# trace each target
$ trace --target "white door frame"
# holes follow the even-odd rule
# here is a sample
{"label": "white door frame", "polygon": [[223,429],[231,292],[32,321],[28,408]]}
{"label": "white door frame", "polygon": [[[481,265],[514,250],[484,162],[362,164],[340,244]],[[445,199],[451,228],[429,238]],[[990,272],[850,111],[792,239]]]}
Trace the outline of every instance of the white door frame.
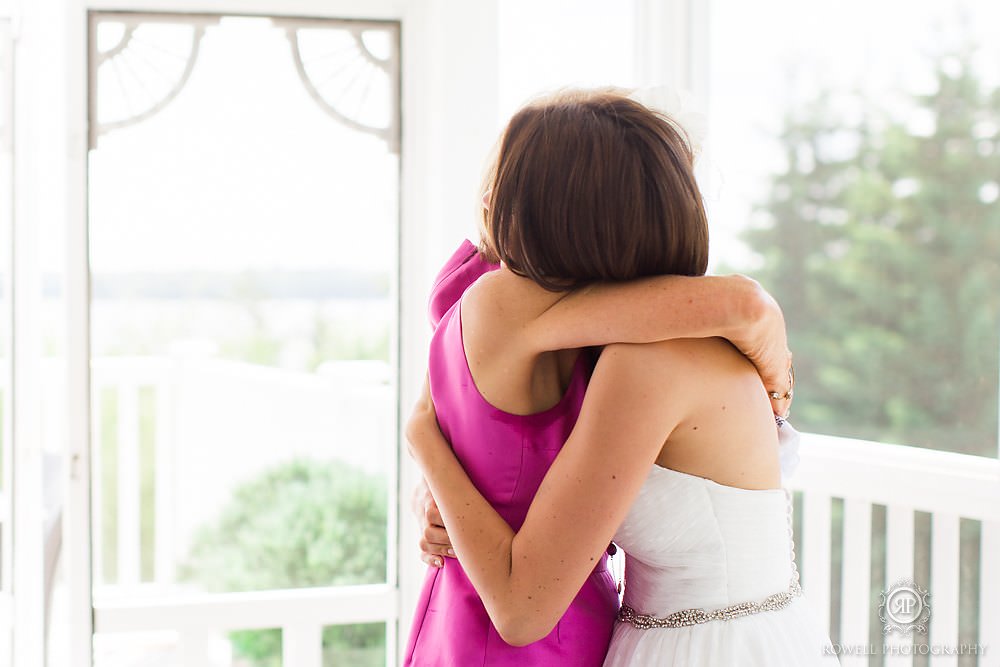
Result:
{"label": "white door frame", "polygon": [[[13,513],[12,501],[13,495],[13,433],[12,424],[13,360],[13,342],[10,331],[0,354],[3,360],[0,370],[4,375],[1,383],[5,387],[1,407],[4,417],[0,438],[4,441],[1,464],[3,471],[2,486],[5,495],[0,512],[0,562],[3,570],[0,574],[0,661],[12,661],[13,619],[12,575],[13,555],[12,543],[13,531],[12,525]],[[2,93],[4,108],[1,112],[7,123],[2,130],[6,136],[0,137],[0,157],[7,165],[1,173],[6,183],[0,184],[0,193],[12,195],[13,139],[13,80],[13,44],[15,26],[9,3],[0,1],[0,21],[6,27],[0,37],[0,51],[9,71],[7,77],[10,87]],[[11,297],[11,281],[14,258],[13,237],[13,199],[0,195],[0,205],[9,225],[0,234],[0,264],[3,268],[4,289],[7,294],[0,320],[13,326],[13,301]]]}
{"label": "white door frame", "polygon": [[[303,0],[75,0],[69,3],[52,0],[36,0],[32,3],[58,5],[64,13],[64,35],[69,55],[65,63],[68,95],[66,126],[52,131],[67,133],[66,222],[67,391],[66,496],[63,542],[66,578],[70,589],[71,644],[68,652],[77,667],[92,666],[93,605],[91,592],[90,461],[89,282],[87,218],[87,14],[91,11],[201,12],[325,18],[370,18],[400,21],[402,49],[402,143],[400,224],[399,337],[396,344],[401,412],[404,417],[417,396],[425,370],[428,334],[425,305],[432,276],[457,240],[473,232],[476,195],[483,159],[494,138],[497,104],[497,0]],[[396,647],[389,645],[390,661],[399,661],[424,570],[416,555],[417,526],[409,511],[410,490],[417,475],[401,444],[396,473],[395,503],[390,503],[389,585],[398,587],[400,616]],[[27,651],[39,641],[32,635],[21,642]],[[22,664],[43,664],[27,659]]]}
{"label": "white door frame", "polygon": [[693,92],[703,103],[707,95],[709,40],[709,15],[711,0],[634,0],[635,60],[636,78],[642,86],[667,85],[673,88]]}
{"label": "white door frame", "polygon": [[52,115],[35,113],[40,109],[53,107],[46,91],[26,72],[33,71],[47,77],[51,69],[46,50],[52,35],[37,27],[57,20],[58,6],[17,3],[12,6],[15,30],[15,54],[13,114],[14,134],[13,179],[14,183],[12,292],[13,300],[13,385],[16,389],[12,396],[13,440],[13,628],[13,661],[15,665],[43,665],[45,660],[44,511],[43,422],[44,384],[42,380],[42,331],[39,313],[42,296],[42,280],[39,259],[41,221],[55,208],[47,197],[58,191],[59,128],[52,134],[53,127],[46,124]]}

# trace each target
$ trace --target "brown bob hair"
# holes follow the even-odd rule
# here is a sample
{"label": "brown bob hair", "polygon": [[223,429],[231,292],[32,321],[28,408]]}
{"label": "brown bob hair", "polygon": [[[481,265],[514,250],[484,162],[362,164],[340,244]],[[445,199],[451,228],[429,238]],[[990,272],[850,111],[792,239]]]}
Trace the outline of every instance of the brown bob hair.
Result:
{"label": "brown bob hair", "polygon": [[509,269],[552,291],[571,289],[596,281],[620,281],[658,274],[703,275],[708,261],[708,224],[701,197],[693,172],[693,154],[685,134],[670,118],[628,98],[623,90],[603,89],[562,91],[529,104],[512,117],[501,138],[497,154],[485,181],[488,191],[480,250],[487,259],[503,262]]}

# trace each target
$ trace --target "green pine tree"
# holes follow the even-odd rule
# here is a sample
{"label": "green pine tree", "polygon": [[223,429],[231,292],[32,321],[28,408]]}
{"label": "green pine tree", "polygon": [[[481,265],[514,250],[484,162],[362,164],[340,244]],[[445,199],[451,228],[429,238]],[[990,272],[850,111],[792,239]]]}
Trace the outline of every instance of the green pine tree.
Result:
{"label": "green pine tree", "polygon": [[[847,128],[829,112],[826,98],[786,118],[780,137],[788,167],[772,178],[767,199],[758,207],[755,224],[743,238],[763,259],[763,268],[753,273],[784,306],[796,363],[798,393],[794,410],[796,424],[807,430],[984,455],[996,455],[1000,356],[1000,203],[995,202],[1000,173],[1000,90],[984,91],[966,56],[950,56],[935,61],[936,92],[914,97],[905,118],[874,114],[858,127]],[[905,122],[920,119],[929,131],[915,132]]]}

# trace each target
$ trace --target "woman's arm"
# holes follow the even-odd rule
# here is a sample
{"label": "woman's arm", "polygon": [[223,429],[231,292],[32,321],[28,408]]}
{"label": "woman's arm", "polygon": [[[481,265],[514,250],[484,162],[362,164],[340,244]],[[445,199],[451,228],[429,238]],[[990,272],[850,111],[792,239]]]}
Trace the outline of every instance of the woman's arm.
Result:
{"label": "woman's arm", "polygon": [[[783,315],[778,303],[755,281],[744,276],[658,276],[621,283],[599,283],[572,291],[533,321],[525,337],[537,352],[621,343],[645,343],[678,338],[722,337],[728,339],[755,365],[767,390],[783,394],[791,388],[789,372],[791,361]],[[772,407],[777,414],[785,414],[790,404],[786,399],[772,400]]]}
{"label": "woman's arm", "polygon": [[[613,345],[604,349],[590,382],[578,422],[539,488],[520,531],[516,534],[474,487],[437,427],[433,405],[427,392],[408,423],[407,434],[413,455],[422,469],[448,529],[449,536],[467,575],[480,595],[500,635],[511,645],[525,645],[544,637],[555,626],[595,566],[638,493],[666,439],[690,405],[690,393],[700,389],[687,383],[683,389],[672,389],[651,366],[651,354],[637,345]],[[665,353],[654,356],[667,362],[664,368],[684,361]]]}

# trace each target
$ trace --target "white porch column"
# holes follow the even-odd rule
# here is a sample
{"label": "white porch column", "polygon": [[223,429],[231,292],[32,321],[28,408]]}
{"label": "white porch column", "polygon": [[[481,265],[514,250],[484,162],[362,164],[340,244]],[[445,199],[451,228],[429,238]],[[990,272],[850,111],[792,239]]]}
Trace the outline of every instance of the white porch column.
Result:
{"label": "white porch column", "polygon": [[0,501],[0,585],[0,662],[12,661],[12,598],[10,594],[13,581],[11,574],[13,556],[12,547],[12,507],[10,502],[13,479],[12,470],[12,457],[11,400],[12,386],[11,361],[13,348],[9,330],[13,313],[11,295],[11,270],[14,254],[11,221],[13,212],[12,181],[13,136],[12,131],[12,105],[13,29],[10,4],[0,0],[0,194],[0,279],[4,284],[4,295],[0,302],[3,310],[0,314],[1,344],[0,353],[0,411],[3,415],[0,426],[0,437],[4,444],[0,459],[2,469]]}
{"label": "white porch column", "polygon": [[14,335],[13,368],[14,393],[13,400],[13,502],[14,524],[13,565],[14,620],[13,661],[15,665],[45,665],[45,624],[44,539],[45,504],[43,404],[48,398],[42,364],[43,349],[40,310],[43,293],[40,263],[44,221],[59,217],[63,168],[60,160],[64,147],[65,127],[61,113],[60,76],[61,5],[54,1],[19,3],[15,6],[14,153],[13,331]]}
{"label": "white porch column", "polygon": [[703,101],[707,93],[708,73],[708,21],[709,3],[705,0],[635,0],[635,48],[636,78],[642,86],[665,85],[694,93]]}

